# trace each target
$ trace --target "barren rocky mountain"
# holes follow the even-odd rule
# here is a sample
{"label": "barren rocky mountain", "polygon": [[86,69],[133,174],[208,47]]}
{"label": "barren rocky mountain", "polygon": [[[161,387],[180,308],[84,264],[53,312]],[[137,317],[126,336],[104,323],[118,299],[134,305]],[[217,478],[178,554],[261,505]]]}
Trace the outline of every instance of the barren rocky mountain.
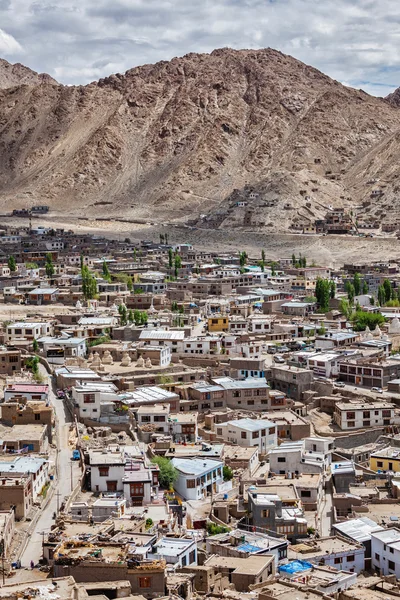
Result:
{"label": "barren rocky mountain", "polygon": [[19,63],[12,64],[3,59],[0,59],[0,89],[3,89],[23,85],[39,85],[43,83],[59,85],[56,81],[47,74],[39,74],[27,67]]}
{"label": "barren rocky mountain", "polygon": [[8,62],[0,64],[0,108],[0,207],[2,211],[47,203],[58,216],[64,214],[94,218],[116,217],[156,222],[187,221],[202,227],[254,229],[267,232],[307,226],[324,215],[330,206],[358,209],[363,218],[386,220],[389,205],[400,206],[397,197],[400,113],[396,101],[374,98],[361,91],[345,87],[311,67],[272,49],[238,51],[222,49],[209,54],[192,54],[166,62],[134,68],[123,75],[117,74],[86,86],[64,87],[17,64],[20,75],[10,75]]}

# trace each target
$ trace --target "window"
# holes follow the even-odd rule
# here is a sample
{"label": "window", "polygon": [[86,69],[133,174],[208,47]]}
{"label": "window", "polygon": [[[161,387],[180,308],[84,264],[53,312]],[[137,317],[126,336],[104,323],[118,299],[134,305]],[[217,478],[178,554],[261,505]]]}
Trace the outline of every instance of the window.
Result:
{"label": "window", "polygon": [[389,549],[389,552],[393,554],[394,552],[394,550],[391,546]]}
{"label": "window", "polygon": [[347,425],[349,428],[354,427],[355,427],[355,421],[348,421]]}
{"label": "window", "polygon": [[347,420],[348,420],[351,419],[349,420],[355,419],[355,412],[353,411],[349,412],[347,412],[346,415]]}
{"label": "window", "polygon": [[109,467],[99,467],[99,476],[101,477],[105,477],[109,475]]}
{"label": "window", "polygon": [[261,436],[264,437],[265,437],[266,433],[266,430],[264,429],[262,430],[261,431]]}
{"label": "window", "polygon": [[347,562],[354,562],[355,558],[355,555],[349,555],[347,558]]}
{"label": "window", "polygon": [[377,553],[375,553],[375,559],[378,563],[380,560],[380,555]]}
{"label": "window", "polygon": [[363,418],[365,419],[369,419],[370,417],[370,411],[363,411]]}
{"label": "window", "polygon": [[342,562],[342,557],[335,557],[334,562],[334,564],[341,564]]}
{"label": "window", "polygon": [[277,462],[280,463],[285,463],[286,461],[286,457],[278,457]]}
{"label": "window", "polygon": [[247,397],[251,397],[252,395],[252,390],[245,390],[244,392],[244,396]]}
{"label": "window", "polygon": [[269,435],[275,435],[275,428],[269,428]]}
{"label": "window", "polygon": [[187,564],[187,557],[185,556],[183,556],[181,561],[182,565],[182,567],[185,567]]}
{"label": "window", "polygon": [[40,413],[36,413],[35,416],[35,421],[40,421],[41,417]]}
{"label": "window", "polygon": [[139,587],[142,588],[150,588],[151,586],[151,577],[139,577]]}
{"label": "window", "polygon": [[312,497],[311,496],[311,491],[309,490],[301,490],[301,497],[308,498]]}
{"label": "window", "polygon": [[395,563],[393,561],[389,560],[388,563],[388,569],[393,570],[395,570]]}
{"label": "window", "polygon": [[189,480],[187,480],[186,485],[187,489],[192,489],[196,487],[196,481],[193,479]]}
{"label": "window", "polygon": [[197,551],[193,550],[189,553],[189,564],[190,564],[196,561],[196,552]]}
{"label": "window", "polygon": [[142,483],[133,483],[135,484],[130,484],[130,493],[131,497],[134,496],[143,496],[144,494],[144,487]]}
{"label": "window", "polygon": [[253,433],[252,431],[252,439],[260,438],[259,437],[259,433],[258,431],[254,431]]}
{"label": "window", "polygon": [[241,434],[241,439],[247,439],[247,433],[242,431]]}
{"label": "window", "polygon": [[165,415],[155,415],[154,418],[154,422],[165,422],[166,418]]}
{"label": "window", "polygon": [[148,415],[142,415],[141,418],[141,422],[144,423],[149,423],[151,421],[151,417]]}
{"label": "window", "polygon": [[366,427],[370,426],[370,421],[368,420],[364,421],[363,422],[363,426]]}
{"label": "window", "polygon": [[269,509],[266,509],[262,510],[262,517],[264,518],[268,518],[270,514],[270,510]]}
{"label": "window", "polygon": [[95,394],[84,394],[83,399],[84,404],[93,403],[95,403]]}

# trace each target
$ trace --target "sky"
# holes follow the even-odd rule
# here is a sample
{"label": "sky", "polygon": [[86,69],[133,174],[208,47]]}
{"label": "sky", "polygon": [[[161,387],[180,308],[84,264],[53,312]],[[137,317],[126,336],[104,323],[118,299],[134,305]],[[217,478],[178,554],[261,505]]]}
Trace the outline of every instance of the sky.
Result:
{"label": "sky", "polygon": [[85,84],[112,73],[121,72],[138,65],[166,60],[192,52],[210,52],[216,48],[275,48],[319,69],[340,82],[382,97],[400,86],[400,2],[396,0],[0,0],[0,56],[13,63],[20,62],[39,72],[46,72],[63,84]]}

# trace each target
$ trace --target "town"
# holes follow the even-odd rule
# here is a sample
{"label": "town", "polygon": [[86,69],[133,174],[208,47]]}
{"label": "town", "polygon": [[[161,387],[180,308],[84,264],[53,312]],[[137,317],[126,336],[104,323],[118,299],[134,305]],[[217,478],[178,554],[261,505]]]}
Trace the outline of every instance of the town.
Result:
{"label": "town", "polygon": [[90,598],[252,600],[335,599],[384,600],[400,596],[400,414],[400,261],[350,264],[335,268],[294,254],[272,259],[264,249],[256,256],[242,251],[222,252],[174,242],[172,229],[163,228],[159,242],[123,240],[37,225],[27,227],[0,226],[0,480],[1,598],[85,599]]}

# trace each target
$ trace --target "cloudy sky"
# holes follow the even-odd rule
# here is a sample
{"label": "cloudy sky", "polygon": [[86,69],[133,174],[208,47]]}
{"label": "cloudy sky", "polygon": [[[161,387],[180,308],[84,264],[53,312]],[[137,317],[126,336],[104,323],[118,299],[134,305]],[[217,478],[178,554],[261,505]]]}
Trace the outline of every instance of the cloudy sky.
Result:
{"label": "cloudy sky", "polygon": [[64,84],[86,83],[115,72],[122,72],[136,65],[164,60],[191,52],[208,52],[218,47],[249,48],[274,47],[316,67],[339,81],[377,95],[385,95],[400,85],[400,2],[395,0],[33,0],[0,0],[0,56],[12,62],[21,62],[39,72],[46,72]]}

